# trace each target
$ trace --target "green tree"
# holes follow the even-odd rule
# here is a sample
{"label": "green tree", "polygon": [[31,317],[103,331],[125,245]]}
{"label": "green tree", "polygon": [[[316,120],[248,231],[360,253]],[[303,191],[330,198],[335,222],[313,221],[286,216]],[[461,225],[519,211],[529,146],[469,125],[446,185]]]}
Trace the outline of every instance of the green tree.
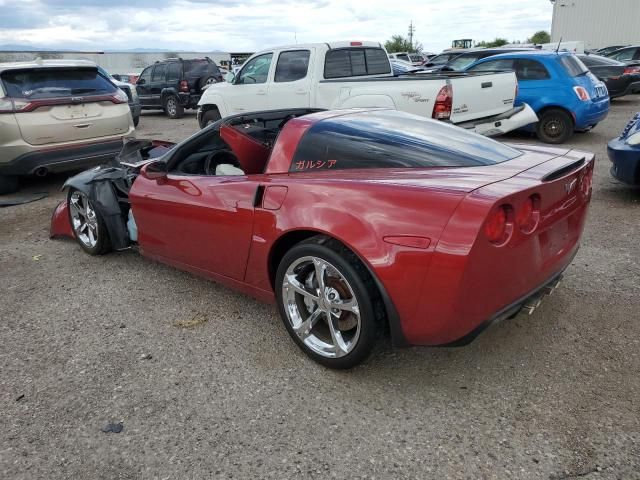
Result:
{"label": "green tree", "polygon": [[385,48],[388,53],[406,52],[415,53],[421,51],[423,47],[419,42],[415,42],[412,46],[408,39],[400,35],[395,35],[390,39],[385,42]]}
{"label": "green tree", "polygon": [[535,33],[531,38],[527,40],[527,43],[542,44],[549,43],[551,42],[551,38],[549,33],[543,30]]}
{"label": "green tree", "polygon": [[481,47],[490,48],[503,46],[509,43],[507,39],[503,38],[496,38],[492,41],[482,41],[475,44],[476,47]]}

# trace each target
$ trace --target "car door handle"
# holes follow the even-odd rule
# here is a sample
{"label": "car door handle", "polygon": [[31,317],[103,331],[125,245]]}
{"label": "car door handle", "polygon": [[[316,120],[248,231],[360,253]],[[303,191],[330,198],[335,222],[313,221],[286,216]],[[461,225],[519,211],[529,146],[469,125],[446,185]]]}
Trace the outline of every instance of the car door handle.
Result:
{"label": "car door handle", "polygon": [[296,92],[294,93],[301,95],[307,94],[307,90],[303,89],[298,89],[294,91]]}
{"label": "car door handle", "polygon": [[258,95],[266,95],[267,91],[266,93],[266,90],[259,90],[255,93]]}
{"label": "car door handle", "polygon": [[83,124],[77,124],[73,126],[76,128],[83,129],[91,127],[94,124],[90,123],[87,123]]}
{"label": "car door handle", "polygon": [[483,88],[488,88],[492,87],[492,82],[483,82],[481,85],[482,88],[485,89]]}

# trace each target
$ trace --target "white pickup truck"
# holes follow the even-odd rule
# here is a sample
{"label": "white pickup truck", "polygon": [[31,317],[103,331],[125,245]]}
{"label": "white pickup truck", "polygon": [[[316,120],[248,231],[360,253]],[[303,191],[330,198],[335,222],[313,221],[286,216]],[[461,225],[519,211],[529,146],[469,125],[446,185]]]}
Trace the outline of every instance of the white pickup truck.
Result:
{"label": "white pickup truck", "polygon": [[427,75],[394,77],[387,53],[377,42],[336,42],[278,47],[258,52],[248,59],[238,73],[225,82],[210,85],[203,94],[198,104],[198,120],[201,128],[223,117],[254,111],[291,108],[317,108],[330,109],[364,107],[384,107],[450,122],[461,127],[489,136],[499,135],[537,121],[537,116],[527,104],[513,108],[517,89],[517,81],[514,72],[488,73],[447,73]]}

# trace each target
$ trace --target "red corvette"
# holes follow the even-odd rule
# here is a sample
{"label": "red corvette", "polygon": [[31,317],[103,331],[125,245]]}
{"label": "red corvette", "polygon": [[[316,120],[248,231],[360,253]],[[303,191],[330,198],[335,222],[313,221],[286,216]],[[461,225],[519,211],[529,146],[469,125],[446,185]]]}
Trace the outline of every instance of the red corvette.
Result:
{"label": "red corvette", "polygon": [[139,140],[127,145],[114,165],[90,170],[68,180],[68,199],[54,211],[51,234],[73,236],[87,253],[96,254],[138,246],[143,255],[216,280],[260,299],[277,302],[285,326],[296,343],[313,359],[332,368],[350,368],[363,360],[371,351],[380,332],[388,327],[395,343],[428,345],[465,344],[491,322],[515,315],[521,308],[533,309],[543,295],[552,291],[579,247],[591,193],[594,155],[578,151],[528,146],[508,146],[449,125],[390,110],[311,111],[301,109],[253,113],[222,119],[176,146]]}

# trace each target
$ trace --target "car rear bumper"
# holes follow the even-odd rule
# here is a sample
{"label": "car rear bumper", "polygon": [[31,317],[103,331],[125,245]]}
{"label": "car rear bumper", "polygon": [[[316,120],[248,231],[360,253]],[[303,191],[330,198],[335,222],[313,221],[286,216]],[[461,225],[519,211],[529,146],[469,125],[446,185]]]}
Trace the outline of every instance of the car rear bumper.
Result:
{"label": "car rear bumper", "polygon": [[538,117],[531,107],[526,103],[515,107],[504,113],[467,122],[456,124],[458,126],[485,136],[498,136],[536,122],[538,121]]}
{"label": "car rear bumper", "polygon": [[32,151],[19,156],[9,162],[0,164],[0,174],[7,175],[30,175],[43,168],[48,172],[61,172],[75,170],[90,167],[113,159],[121,151],[123,144],[122,138],[108,141],[89,143],[71,146],[47,148]]}
{"label": "car rear bumper", "polygon": [[640,186],[640,148],[631,146],[625,143],[625,141],[617,138],[609,142],[608,147],[608,156],[612,163],[611,175],[618,180],[629,185]]}
{"label": "car rear bumper", "polygon": [[598,100],[588,102],[584,102],[581,109],[575,112],[575,118],[576,122],[575,129],[578,130],[587,129],[604,120],[608,114],[610,105],[609,96]]}

